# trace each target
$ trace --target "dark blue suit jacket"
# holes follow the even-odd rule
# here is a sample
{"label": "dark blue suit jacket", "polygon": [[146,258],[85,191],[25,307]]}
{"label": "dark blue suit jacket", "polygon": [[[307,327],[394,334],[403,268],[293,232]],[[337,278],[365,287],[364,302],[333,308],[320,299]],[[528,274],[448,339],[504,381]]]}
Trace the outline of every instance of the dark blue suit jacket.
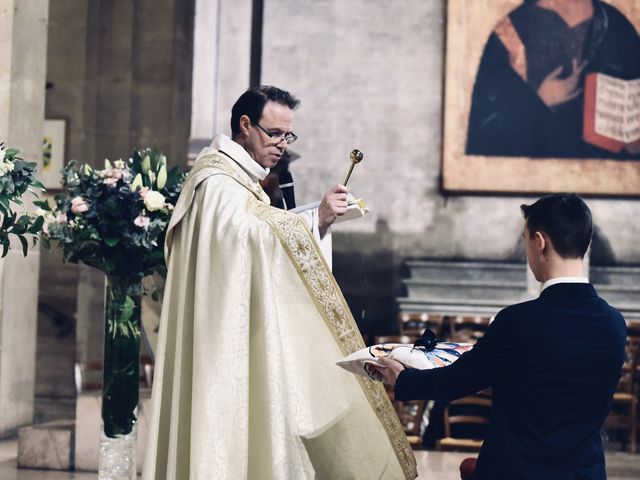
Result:
{"label": "dark blue suit jacket", "polygon": [[464,354],[452,365],[434,370],[406,370],[401,372],[395,387],[396,399],[454,399],[489,387],[493,387],[493,401],[491,422],[480,453],[474,478],[483,480],[520,479],[543,480],[606,479],[603,449],[599,433],[602,424],[608,413],[624,360],[626,326],[622,315],[599,297],[591,284],[561,283],[546,288],[537,299],[508,307],[501,311],[472,350]]}

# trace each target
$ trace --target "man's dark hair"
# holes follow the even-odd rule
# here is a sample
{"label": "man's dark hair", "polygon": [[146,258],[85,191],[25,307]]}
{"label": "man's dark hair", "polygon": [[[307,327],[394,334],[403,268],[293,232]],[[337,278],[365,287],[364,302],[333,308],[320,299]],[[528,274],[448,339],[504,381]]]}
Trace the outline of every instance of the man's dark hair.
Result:
{"label": "man's dark hair", "polygon": [[273,86],[266,86],[262,85],[251,88],[241,95],[232,108],[231,125],[232,137],[235,137],[239,132],[239,124],[241,115],[247,115],[253,124],[258,123],[261,117],[265,106],[268,101],[275,102],[288,107],[294,111],[299,105],[300,101],[290,93],[286,91]]}
{"label": "man's dark hair", "polygon": [[534,237],[536,231],[546,233],[550,239],[556,252],[563,258],[582,258],[588,249],[593,233],[593,226],[591,212],[589,208],[577,194],[558,193],[544,196],[531,205],[521,205],[521,210],[526,220],[530,238]]}

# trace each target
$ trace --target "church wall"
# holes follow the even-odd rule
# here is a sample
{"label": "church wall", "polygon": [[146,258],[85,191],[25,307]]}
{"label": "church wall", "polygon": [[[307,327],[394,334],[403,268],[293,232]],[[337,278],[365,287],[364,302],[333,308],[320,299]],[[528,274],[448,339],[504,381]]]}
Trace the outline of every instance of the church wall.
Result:
{"label": "church wall", "polygon": [[[367,217],[335,227],[334,268],[357,319],[363,309],[377,316],[364,324],[382,325],[393,311],[393,298],[402,294],[403,261],[408,257],[524,261],[521,234],[523,224],[518,205],[534,202],[534,196],[448,195],[440,191],[446,1],[399,0],[392,5],[379,0],[327,1],[271,0],[265,3],[262,74],[262,83],[272,83],[295,92],[303,101],[295,121],[295,132],[301,137],[291,149],[302,156],[292,164],[299,204],[317,200],[329,186],[343,180],[349,165],[348,154],[354,147],[364,151],[364,161],[356,166],[348,186],[356,196],[364,198],[372,211]],[[640,213],[640,203],[636,200],[588,198],[597,227],[598,245],[605,249],[592,255],[593,262],[621,264],[640,264],[640,247],[635,240],[640,233],[640,225],[633,221]],[[386,309],[361,299],[373,295],[385,299]]]}
{"label": "church wall", "polygon": [[[296,131],[301,139],[291,148],[303,157],[292,165],[301,202],[315,200],[331,184],[344,179],[350,150],[356,147],[364,152],[365,160],[356,167],[350,183],[353,193],[364,198],[373,210],[368,217],[339,227],[339,231],[375,234],[377,222],[384,221],[392,232],[394,250],[400,255],[514,260],[520,257],[518,240],[522,224],[518,208],[521,203],[535,201],[533,196],[445,195],[439,192],[443,104],[443,57],[445,37],[445,2],[398,1],[390,8],[388,2],[357,0],[348,2],[279,0],[266,2],[263,47],[262,82],[281,85],[300,96],[302,104],[296,118]],[[589,202],[601,234],[608,240],[616,263],[640,263],[640,248],[634,240],[640,233],[640,226],[628,224],[640,211],[640,203],[636,200],[590,198]],[[357,248],[346,238],[336,248]]]}

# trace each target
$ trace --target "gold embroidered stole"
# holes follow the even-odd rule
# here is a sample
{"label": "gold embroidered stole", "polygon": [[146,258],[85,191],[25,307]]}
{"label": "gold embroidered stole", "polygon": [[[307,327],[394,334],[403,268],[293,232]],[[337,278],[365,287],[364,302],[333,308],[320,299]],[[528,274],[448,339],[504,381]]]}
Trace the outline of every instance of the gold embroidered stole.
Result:
{"label": "gold embroidered stole", "polygon": [[[313,236],[302,219],[296,215],[269,206],[250,198],[248,206],[249,212],[268,223],[272,230],[277,236],[299,275],[318,311],[345,356],[365,347],[364,343],[346,302]],[[412,479],[417,476],[416,462],[402,426],[382,384],[357,375],[361,387],[369,402],[382,424],[392,445],[406,478]]]}

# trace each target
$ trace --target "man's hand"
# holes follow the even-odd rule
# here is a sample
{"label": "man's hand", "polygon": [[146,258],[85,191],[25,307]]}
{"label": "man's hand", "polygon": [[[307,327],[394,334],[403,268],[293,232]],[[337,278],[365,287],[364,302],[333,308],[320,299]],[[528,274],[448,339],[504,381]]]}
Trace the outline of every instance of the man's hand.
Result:
{"label": "man's hand", "polygon": [[583,91],[577,87],[581,74],[587,63],[585,60],[579,67],[575,58],[572,62],[572,72],[567,78],[563,79],[557,78],[562,74],[563,66],[558,67],[545,77],[538,90],[538,94],[545,104],[549,107],[565,103],[575,98]]}
{"label": "man's hand", "polygon": [[405,366],[401,363],[395,360],[391,359],[387,357],[379,357],[377,360],[379,366],[372,365],[382,376],[382,381],[387,384],[394,386],[401,371],[405,370]]}
{"label": "man's hand", "polygon": [[323,197],[319,207],[318,208],[318,217],[319,219],[318,226],[321,239],[324,237],[328,229],[333,223],[338,216],[344,215],[347,208],[347,188],[342,185],[336,185],[327,192]]}

